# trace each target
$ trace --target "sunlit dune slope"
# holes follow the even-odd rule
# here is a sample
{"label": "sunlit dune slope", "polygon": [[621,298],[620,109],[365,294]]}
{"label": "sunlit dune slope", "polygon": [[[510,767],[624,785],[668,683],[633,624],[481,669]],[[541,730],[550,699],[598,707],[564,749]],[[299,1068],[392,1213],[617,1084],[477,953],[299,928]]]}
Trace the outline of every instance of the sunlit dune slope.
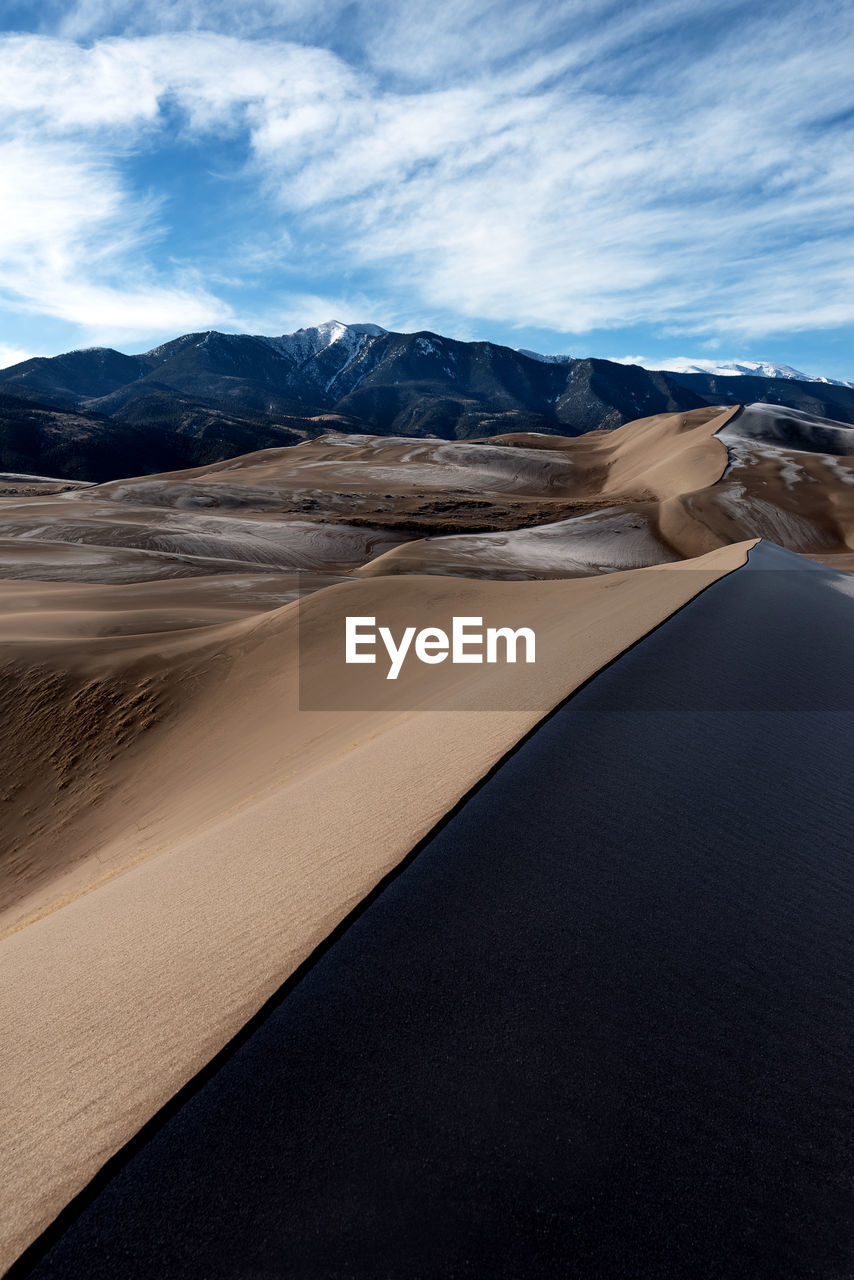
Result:
{"label": "sunlit dune slope", "polygon": [[[627,424],[615,431],[567,440],[539,437],[536,448],[571,459],[587,458],[589,464],[575,473],[599,499],[599,509],[531,528],[414,540],[394,548],[355,571],[360,577],[396,573],[445,573],[502,578],[575,576],[689,558],[746,538],[762,537],[838,568],[854,568],[854,428],[772,406],[754,405],[710,417],[703,411],[682,415],[671,414]],[[531,437],[506,437],[510,446]]]}
{"label": "sunlit dune slope", "polygon": [[736,414],[718,435],[730,453],[728,469],[717,484],[672,500],[662,508],[660,528],[682,554],[697,554],[713,546],[746,537],[762,537],[794,551],[810,554],[832,567],[851,569],[854,540],[854,428],[795,411],[764,405],[749,405]]}
{"label": "sunlit dune slope", "polygon": [[[513,743],[575,685],[716,578],[744,562],[743,545],[694,564],[572,582],[508,583],[388,578],[346,583],[279,607],[268,607],[289,585],[257,576],[247,588],[247,612],[241,617],[228,582],[221,579],[101,589],[58,584],[3,584],[10,607],[2,616],[5,710],[16,718],[0,749],[2,775],[15,781],[2,807],[20,847],[5,883],[7,904],[0,1011],[5,1028],[2,1070],[7,1118],[0,1161],[3,1202],[9,1206],[0,1259],[10,1261],[158,1107],[216,1051],[321,939]],[[299,711],[298,625],[311,627],[307,661],[329,676],[324,693],[334,706],[342,611],[380,615],[398,629],[425,606],[431,612],[478,613],[537,628],[538,660],[532,668],[472,667],[448,673],[438,702],[430,668],[414,665],[398,687],[374,682],[371,710]]]}
{"label": "sunlit dune slope", "polygon": [[688,558],[747,537],[763,536],[802,553],[844,558],[853,551],[854,428],[792,411],[759,405],[664,414],[578,437],[511,435],[477,443],[330,434],[294,447],[265,450],[203,468],[112,482],[68,493],[0,498],[0,574],[9,578],[114,583],[266,570],[326,576],[425,573],[504,578],[580,576]]}
{"label": "sunlit dune slope", "polygon": [[60,581],[131,582],[265,568],[274,571],[348,572],[419,534],[514,529],[596,512],[613,504],[683,492],[718,477],[727,460],[713,433],[724,417],[712,409],[681,415],[662,415],[619,430],[572,439],[548,438],[552,447],[544,451],[539,437],[509,437],[496,443],[463,443],[331,434],[295,447],[265,450],[205,468],[112,482],[67,493],[37,495],[34,490],[0,498],[0,575]]}

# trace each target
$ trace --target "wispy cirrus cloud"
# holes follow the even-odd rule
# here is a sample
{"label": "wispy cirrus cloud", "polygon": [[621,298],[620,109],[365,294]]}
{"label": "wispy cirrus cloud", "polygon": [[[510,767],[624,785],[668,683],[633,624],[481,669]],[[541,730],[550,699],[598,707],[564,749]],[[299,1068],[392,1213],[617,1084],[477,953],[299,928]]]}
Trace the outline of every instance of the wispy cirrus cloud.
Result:
{"label": "wispy cirrus cloud", "polygon": [[[489,321],[576,334],[607,327],[641,325],[713,340],[854,325],[854,154],[852,148],[854,34],[842,4],[782,3],[769,23],[761,10],[714,0],[700,12],[685,0],[629,5],[563,3],[485,4],[484,0],[287,6],[259,1],[240,13],[223,3],[125,4],[123,0],[83,0],[45,13],[41,31],[3,38],[0,120],[4,121],[6,198],[0,208],[0,293],[23,310],[62,318],[86,331],[135,337],[213,325],[233,328],[265,314],[320,319],[300,308],[375,306],[373,318],[451,316],[458,330]],[[215,195],[222,205],[194,244],[192,229],[201,209],[160,182],[158,160],[176,147],[231,175]]]}
{"label": "wispy cirrus cloud", "polygon": [[131,199],[110,164],[85,145],[71,149],[45,139],[22,137],[0,146],[0,293],[6,304],[24,313],[47,315],[68,321],[90,335],[111,334],[117,338],[156,333],[174,325],[191,329],[231,318],[231,309],[184,269],[165,281],[152,272],[144,260],[145,248],[158,233],[158,201]]}
{"label": "wispy cirrus cloud", "polygon": [[[846,70],[853,52],[851,34],[832,26],[803,33],[805,14],[794,11],[791,26],[761,33],[765,57],[757,64],[744,29],[722,34],[687,65],[664,60],[654,43],[636,47],[637,11],[520,68],[470,78],[465,87],[359,96],[344,116],[329,109],[282,122],[274,108],[253,132],[254,153],[285,210],[330,233],[346,219],[346,254],[413,282],[428,306],[579,333],[592,328],[650,322],[702,333],[720,329],[742,335],[854,321],[848,208],[853,194],[849,122],[826,127],[830,102],[843,115],[854,106],[854,89]],[[658,9],[663,19],[689,21],[687,9],[672,4]],[[644,12],[648,35],[655,30],[655,6]],[[599,59],[623,52],[604,74]],[[556,75],[555,62],[572,69]]]}
{"label": "wispy cirrus cloud", "polygon": [[[229,37],[192,35],[172,38],[107,39],[86,48],[56,38],[17,36],[3,42],[4,76],[0,82],[0,119],[5,120],[8,141],[0,145],[0,295],[9,306],[70,321],[91,338],[102,335],[131,340],[168,331],[237,323],[232,306],[210,288],[190,257],[171,262],[167,270],[156,270],[150,256],[153,247],[168,239],[171,229],[155,183],[142,190],[132,188],[123,175],[133,151],[157,152],[170,130],[192,143],[214,139],[245,123],[252,111],[275,100],[280,110],[299,102],[339,65],[322,50],[305,52],[280,46],[253,46],[247,63],[241,43]],[[297,73],[305,78],[295,92],[287,87]],[[169,108],[180,110],[179,123],[166,120]]]}

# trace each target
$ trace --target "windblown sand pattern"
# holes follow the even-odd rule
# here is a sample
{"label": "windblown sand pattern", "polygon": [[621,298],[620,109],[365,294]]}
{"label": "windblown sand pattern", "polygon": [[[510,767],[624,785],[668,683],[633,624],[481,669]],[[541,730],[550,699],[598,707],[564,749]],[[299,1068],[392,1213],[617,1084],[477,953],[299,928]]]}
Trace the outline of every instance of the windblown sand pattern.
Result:
{"label": "windblown sand pattern", "polygon": [[[4,1123],[0,1167],[4,1213],[0,1258],[8,1266],[155,1111],[204,1065],[350,911],[523,735],[579,685],[716,581],[741,570],[757,537],[845,568],[854,566],[854,450],[840,425],[747,407],[662,415],[582,437],[507,436],[480,443],[331,435],[292,448],[263,451],[201,469],[63,490],[32,477],[6,477],[0,497],[0,667],[2,856],[0,860]],[[505,669],[466,669],[458,688],[446,684],[440,711],[425,667],[367,710],[299,710],[299,658],[331,673],[341,607],[403,626],[417,609],[472,614],[522,610],[541,643],[536,670],[517,684]],[[299,655],[300,617],[317,638],[312,653]]]}

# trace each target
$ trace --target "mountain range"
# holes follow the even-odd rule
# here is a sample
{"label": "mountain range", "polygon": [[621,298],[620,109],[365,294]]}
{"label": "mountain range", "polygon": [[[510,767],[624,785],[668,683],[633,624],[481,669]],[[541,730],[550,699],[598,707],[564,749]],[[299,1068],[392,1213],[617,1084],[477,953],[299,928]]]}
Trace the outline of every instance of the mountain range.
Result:
{"label": "mountain range", "polygon": [[[807,374],[789,365],[766,361],[747,360],[719,361],[704,359],[676,358],[656,365],[655,367],[664,371],[682,373],[703,373],[727,376],[757,376],[769,378],[818,383],[854,388],[854,382]],[[633,363],[628,360],[624,363]]]}
{"label": "mountain range", "polygon": [[572,436],[661,412],[684,411],[709,405],[764,402],[854,424],[854,387],[807,379],[785,365],[660,371],[600,359],[542,355],[485,342],[462,342],[429,332],[393,333],[373,325],[330,322],[278,337],[212,332],[187,334],[136,356],[103,347],[73,351],[54,357],[35,357],[0,371],[0,470],[96,481],[202,465],[256,449],[291,444],[331,431],[468,440],[521,431]]}

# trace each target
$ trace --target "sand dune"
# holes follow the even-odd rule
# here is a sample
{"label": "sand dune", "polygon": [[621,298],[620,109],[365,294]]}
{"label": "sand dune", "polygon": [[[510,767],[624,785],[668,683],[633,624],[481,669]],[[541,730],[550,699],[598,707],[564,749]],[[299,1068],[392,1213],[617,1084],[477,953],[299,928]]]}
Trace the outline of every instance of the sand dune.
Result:
{"label": "sand dune", "polygon": [[[570,440],[541,437],[537,446],[544,452],[557,451],[576,462],[575,480],[601,499],[602,509],[533,528],[413,540],[389,551],[356,572],[360,577],[383,573],[450,573],[476,577],[568,577],[661,563],[696,556],[746,538],[763,537],[791,550],[811,554],[832,567],[850,569],[854,538],[854,458],[843,451],[854,449],[854,428],[771,406],[757,405],[716,415],[666,415],[625,425],[616,431]],[[619,506],[605,507],[609,493],[619,500]],[[509,446],[526,437],[506,437]]]}
{"label": "sand dune", "polygon": [[56,477],[50,477],[36,474],[0,471],[0,484],[10,483],[28,485],[32,484],[47,485],[57,485],[68,484],[82,488],[88,487],[89,482],[81,481],[72,482]]}
{"label": "sand dune", "polygon": [[511,578],[565,578],[671,562],[681,558],[658,533],[656,504],[641,503],[628,507],[614,507],[561,522],[512,531],[419,540],[396,547],[354,573],[360,577],[403,573],[458,574],[471,577]]}
{"label": "sand dune", "polygon": [[[493,558],[493,543],[483,544],[484,564],[494,563],[497,571],[547,577],[561,568],[555,559],[558,542],[566,536],[568,575],[658,562],[673,558],[637,500],[661,499],[713,482],[726,466],[726,452],[714,434],[733,412],[708,409],[646,419],[610,433],[597,432],[576,438],[522,436],[477,443],[331,434],[295,447],[265,450],[203,468],[81,487],[62,493],[25,489],[0,499],[0,577],[118,584],[260,569],[338,575],[355,570],[421,532],[456,534],[466,530],[512,530],[607,512],[592,528],[613,544],[600,558],[583,550],[590,540],[591,525],[546,535],[535,544],[510,542],[506,554]],[[480,544],[454,549],[452,573],[481,553]],[[616,502],[630,507],[628,521],[606,510]],[[619,541],[633,549],[626,556],[618,553]],[[401,571],[395,559],[387,571]],[[418,570],[418,555],[408,568]]]}
{"label": "sand dune", "polygon": [[130,797],[145,794],[151,778],[145,761],[159,754],[179,707],[225,666],[230,623],[256,617],[298,598],[316,582],[299,575],[239,575],[122,586],[11,582],[0,585],[4,608],[0,622],[0,697],[6,741],[2,755],[3,857],[0,866],[0,921],[18,920],[22,900],[32,912],[64,893],[66,884],[79,884],[71,871],[88,850],[98,849],[98,866],[105,865],[101,845],[134,803],[134,833],[151,804]]}
{"label": "sand dune", "polygon": [[292,448],[268,450],[194,470],[116,482],[100,486],[99,493],[116,501],[167,505],[254,506],[261,500],[277,505],[287,495],[327,497],[346,490],[346,496],[372,498],[384,493],[405,494],[417,489],[441,491],[470,488],[479,494],[508,493],[539,495],[547,491],[568,489],[573,484],[573,462],[558,453],[550,455],[525,447],[509,455],[506,449],[485,443],[448,442],[401,437],[379,437],[332,433]]}
{"label": "sand dune", "polygon": [[748,560],[595,679],[519,748],[218,1067],[102,1187],[32,1273],[33,1280],[112,1280],[127,1267],[134,1280],[232,1280],[243,1276],[373,1277],[629,1277],[633,1280],[829,1280],[850,1274],[852,1147],[849,1139],[854,1096],[851,1063],[854,796],[844,783],[854,743],[850,679],[854,582],[763,542]]}
{"label": "sand dune", "polygon": [[62,581],[130,582],[264,568],[274,571],[346,572],[406,539],[406,534],[314,520],[303,520],[287,514],[277,519],[249,511],[243,517],[117,505],[103,500],[97,488],[34,501],[0,501],[0,575]]}
{"label": "sand dune", "polygon": [[[361,576],[389,573],[449,573],[475,577],[518,578],[572,577],[664,563],[682,558],[683,553],[663,536],[659,518],[659,504],[690,490],[717,482],[727,468],[727,453],[717,434],[736,410],[730,409],[661,415],[631,423],[611,432],[595,432],[578,438],[538,437],[534,451],[522,445],[533,437],[511,436],[497,438],[515,454],[534,452],[562,459],[568,467],[567,478],[576,497],[597,495],[601,509],[560,521],[511,531],[418,540],[399,546],[357,572]],[[608,506],[608,498],[620,498],[620,506]],[[703,548],[703,552],[725,542],[723,538]]]}
{"label": "sand dune", "polygon": [[811,451],[846,457],[854,457],[854,427],[798,410],[770,404],[756,403],[744,407],[731,418],[717,436],[729,445],[745,441],[763,440],[782,448],[789,448],[799,451]]}
{"label": "sand dune", "polygon": [[[714,483],[722,474],[727,462],[718,434],[736,411],[732,406],[658,415],[628,423],[612,431],[597,431],[573,438],[541,436],[537,438],[537,447],[550,453],[556,451],[572,463],[577,482],[588,494],[592,491],[605,495],[623,495],[627,497],[662,499]],[[521,435],[497,437],[506,444],[517,445],[533,438]]]}
{"label": "sand dune", "polygon": [[[3,580],[33,580],[50,582],[115,584],[155,582],[216,574],[229,575],[253,573],[256,568],[252,561],[185,554],[169,554],[146,549],[98,544],[16,538],[0,538],[0,572]],[[324,575],[314,575],[298,569],[297,574],[308,590],[309,580],[317,585],[325,585],[338,580],[334,570]]]}
{"label": "sand dune", "polygon": [[810,554],[832,567],[851,568],[848,558],[854,547],[854,429],[803,413],[762,405],[750,405],[735,415],[718,435],[728,448],[729,462],[725,474],[715,485],[670,500],[662,514],[661,528],[675,549],[688,556],[739,538],[763,537],[791,550]]}
{"label": "sand dune", "polygon": [[[11,878],[3,957],[4,1083],[3,1202],[11,1207],[0,1257],[7,1263],[168,1096],[203,1064],[347,911],[529,726],[587,675],[711,581],[745,561],[745,547],[733,547],[698,564],[572,582],[460,584],[460,580],[380,578],[333,587],[293,604],[258,613],[279,587],[257,576],[251,613],[236,619],[229,584],[214,581],[99,589],[57,584],[10,584],[4,636],[6,710],[18,716],[3,744],[4,775],[22,782],[4,804],[12,830],[30,841]],[[507,668],[481,668],[445,688],[447,711],[435,711],[421,672],[369,712],[297,712],[297,628],[300,609],[314,619],[315,661],[323,669],[325,621],[343,592],[347,608],[403,621],[427,596],[436,609],[522,609],[541,637],[541,655],[526,684],[507,680]],[[53,814],[56,828],[45,833],[27,827],[32,815]],[[165,624],[152,632],[152,614],[164,611]]]}
{"label": "sand dune", "polygon": [[74,481],[66,479],[18,472],[0,472],[0,497],[40,496],[64,493],[91,487],[90,482],[84,481]]}
{"label": "sand dune", "polygon": [[[854,567],[854,460],[840,424],[753,407],[666,414],[578,438],[512,435],[481,443],[329,435],[294,448],[263,451],[204,468],[57,492],[21,476],[0,499],[0,778],[5,853],[0,864],[3,1044],[6,1126],[0,1157],[3,1201],[12,1207],[0,1259],[12,1259],[151,1113],[203,1064],[362,897],[526,730],[579,683],[720,575],[744,563],[746,539],[762,536],[848,569]],[[401,628],[427,608],[439,617],[459,612],[537,628],[538,660],[534,668],[411,669],[392,687],[373,669],[345,686],[338,663],[342,614],[378,615]]]}
{"label": "sand dune", "polygon": [[8,578],[117,583],[263,569],[321,574],[434,573],[502,577],[568,577],[689,558],[746,537],[766,537],[799,552],[843,558],[854,549],[854,454],[854,428],[773,406],[757,405],[660,415],[581,437],[510,435],[480,443],[330,434],[294,447],[265,450],[203,468],[118,481],[60,494],[0,499],[0,573]]}

